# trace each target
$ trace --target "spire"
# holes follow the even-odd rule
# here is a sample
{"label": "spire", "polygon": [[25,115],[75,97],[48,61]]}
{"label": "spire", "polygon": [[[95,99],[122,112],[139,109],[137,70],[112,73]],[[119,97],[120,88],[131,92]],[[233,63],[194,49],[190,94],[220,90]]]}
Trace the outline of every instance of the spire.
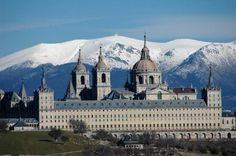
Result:
{"label": "spire", "polygon": [[83,62],[80,61],[82,60],[81,53],[81,49],[79,49],[79,55],[78,60],[78,64]]}
{"label": "spire", "polygon": [[146,47],[146,31],[144,34],[144,47]]}
{"label": "spire", "polygon": [[146,59],[150,59],[149,53],[149,49],[147,48],[146,41],[146,32],[144,35],[144,46],[141,52],[141,60]]}
{"label": "spire", "polygon": [[210,65],[210,71],[209,75],[207,88],[211,89],[215,87],[214,85],[212,73],[211,63]]}
{"label": "spire", "polygon": [[129,69],[127,72],[127,78],[124,88],[125,86],[125,90],[129,90],[130,86],[129,81]]}
{"label": "spire", "polygon": [[96,65],[96,68],[100,70],[104,69],[108,69],[106,65],[103,60],[102,51],[102,46],[100,43],[100,49],[99,53],[98,62]]}
{"label": "spire", "polygon": [[68,85],[64,99],[71,99],[75,98],[75,90],[72,83],[72,82],[71,78],[68,84]]}
{"label": "spire", "polygon": [[39,88],[42,92],[43,91],[50,89],[47,87],[45,75],[45,70],[43,65],[42,70],[41,83]]}
{"label": "spire", "polygon": [[102,51],[102,44],[100,44],[99,59],[99,61],[102,61],[103,60]]}
{"label": "spire", "polygon": [[22,78],[22,83],[21,88],[19,94],[19,95],[23,101],[27,99],[27,94],[24,83],[24,81]]}

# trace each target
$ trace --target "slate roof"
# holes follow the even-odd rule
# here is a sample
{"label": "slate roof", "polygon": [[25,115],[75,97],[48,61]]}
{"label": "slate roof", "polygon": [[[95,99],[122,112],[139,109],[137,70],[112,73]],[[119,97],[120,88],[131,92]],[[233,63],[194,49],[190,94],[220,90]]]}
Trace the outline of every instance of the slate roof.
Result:
{"label": "slate roof", "polygon": [[128,99],[124,97],[124,95],[115,90],[112,90],[104,99],[114,100],[115,99]]}
{"label": "slate roof", "polygon": [[[36,124],[39,122],[34,118],[21,118],[21,121],[25,122],[27,124]],[[1,121],[5,121],[10,124],[13,124],[18,122],[19,120],[19,118],[3,118],[1,119],[0,120]]]}
{"label": "slate roof", "polygon": [[30,125],[28,125],[22,120],[20,118],[14,126],[15,127],[28,127]]}
{"label": "slate roof", "polygon": [[2,100],[3,104],[4,103],[7,102],[5,103],[10,102],[20,102],[21,98],[14,92],[10,91],[12,92],[5,92],[4,98]]}
{"label": "slate roof", "polygon": [[157,109],[158,108],[203,108],[207,107],[205,102],[201,99],[196,99],[198,100],[114,100],[94,101],[55,101],[54,104],[54,109],[60,110],[61,109],[110,109],[108,108],[117,109],[115,108],[120,109],[118,108],[124,109],[133,108],[133,109],[137,108],[137,109],[141,108],[145,108],[149,109],[153,108]]}
{"label": "slate roof", "polygon": [[178,94],[179,93],[195,93],[195,89],[193,88],[173,88],[173,92]]}

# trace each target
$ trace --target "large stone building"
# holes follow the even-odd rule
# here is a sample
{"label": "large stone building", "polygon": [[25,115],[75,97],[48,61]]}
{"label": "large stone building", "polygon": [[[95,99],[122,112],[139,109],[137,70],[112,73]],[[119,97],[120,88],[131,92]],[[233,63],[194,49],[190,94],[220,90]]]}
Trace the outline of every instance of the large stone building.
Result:
{"label": "large stone building", "polygon": [[184,88],[170,88],[165,81],[162,80],[162,75],[158,65],[151,58],[149,54],[149,50],[146,44],[146,36],[144,36],[144,46],[141,52],[141,58],[133,67],[130,73],[130,82],[126,82],[125,89],[111,89],[110,69],[106,64],[102,54],[102,46],[100,50],[98,62],[92,71],[92,86],[90,86],[89,79],[89,72],[83,64],[80,51],[78,62],[72,73],[71,79],[68,85],[64,99],[60,101],[54,101],[54,91],[47,86],[44,71],[41,78],[41,85],[35,92],[35,100],[38,106],[38,111],[39,129],[44,130],[52,128],[58,128],[66,130],[71,130],[70,120],[82,120],[86,122],[88,129],[92,132],[101,129],[107,130],[115,135],[119,135],[123,133],[137,133],[150,132],[155,133],[159,137],[192,138],[227,138],[236,137],[236,133],[232,130],[235,128],[235,117],[222,117],[222,104],[221,89],[214,84],[212,74],[210,68],[209,80],[208,84],[202,91],[202,98],[197,100],[197,93],[196,89],[192,87]]}

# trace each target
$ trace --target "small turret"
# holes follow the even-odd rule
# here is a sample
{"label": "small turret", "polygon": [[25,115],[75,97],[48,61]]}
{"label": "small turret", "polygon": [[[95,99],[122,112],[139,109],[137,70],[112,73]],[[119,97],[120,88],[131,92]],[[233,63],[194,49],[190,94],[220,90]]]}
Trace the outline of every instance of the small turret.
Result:
{"label": "small turret", "polygon": [[24,83],[24,80],[22,80],[22,83],[21,88],[19,92],[19,97],[23,100],[21,101],[26,101],[27,99],[27,94]]}
{"label": "small turret", "polygon": [[68,84],[68,85],[64,99],[66,100],[67,99],[75,99],[76,97],[75,89],[74,88],[72,82],[71,78]]}
{"label": "small turret", "polygon": [[45,75],[45,71],[44,67],[42,67],[42,71],[41,82],[39,89],[39,90],[43,92],[44,91],[49,92],[47,91],[52,91],[47,85]]}

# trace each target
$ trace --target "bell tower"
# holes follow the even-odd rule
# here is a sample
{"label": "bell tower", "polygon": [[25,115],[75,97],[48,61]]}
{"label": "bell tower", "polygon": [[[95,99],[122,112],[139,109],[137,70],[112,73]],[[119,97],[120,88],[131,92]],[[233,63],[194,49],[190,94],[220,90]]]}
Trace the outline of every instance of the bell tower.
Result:
{"label": "bell tower", "polygon": [[221,93],[221,89],[215,85],[213,80],[212,69],[211,65],[210,64],[210,69],[209,73],[208,82],[207,86],[202,90],[202,97],[209,107],[220,107],[221,109],[222,105],[222,100]]}
{"label": "bell tower", "polygon": [[110,73],[110,67],[109,69],[105,63],[104,64],[102,53],[102,48],[100,44],[100,48],[98,62],[93,70],[93,95],[96,100],[100,100],[104,98],[105,96],[109,94],[111,90]]}
{"label": "bell tower", "polygon": [[86,69],[83,63],[82,62],[81,49],[79,49],[79,56],[78,61],[76,66],[72,72],[72,81],[75,91],[75,96],[76,98],[81,99],[81,94],[80,96],[81,91],[85,88],[89,88],[89,73]]}

